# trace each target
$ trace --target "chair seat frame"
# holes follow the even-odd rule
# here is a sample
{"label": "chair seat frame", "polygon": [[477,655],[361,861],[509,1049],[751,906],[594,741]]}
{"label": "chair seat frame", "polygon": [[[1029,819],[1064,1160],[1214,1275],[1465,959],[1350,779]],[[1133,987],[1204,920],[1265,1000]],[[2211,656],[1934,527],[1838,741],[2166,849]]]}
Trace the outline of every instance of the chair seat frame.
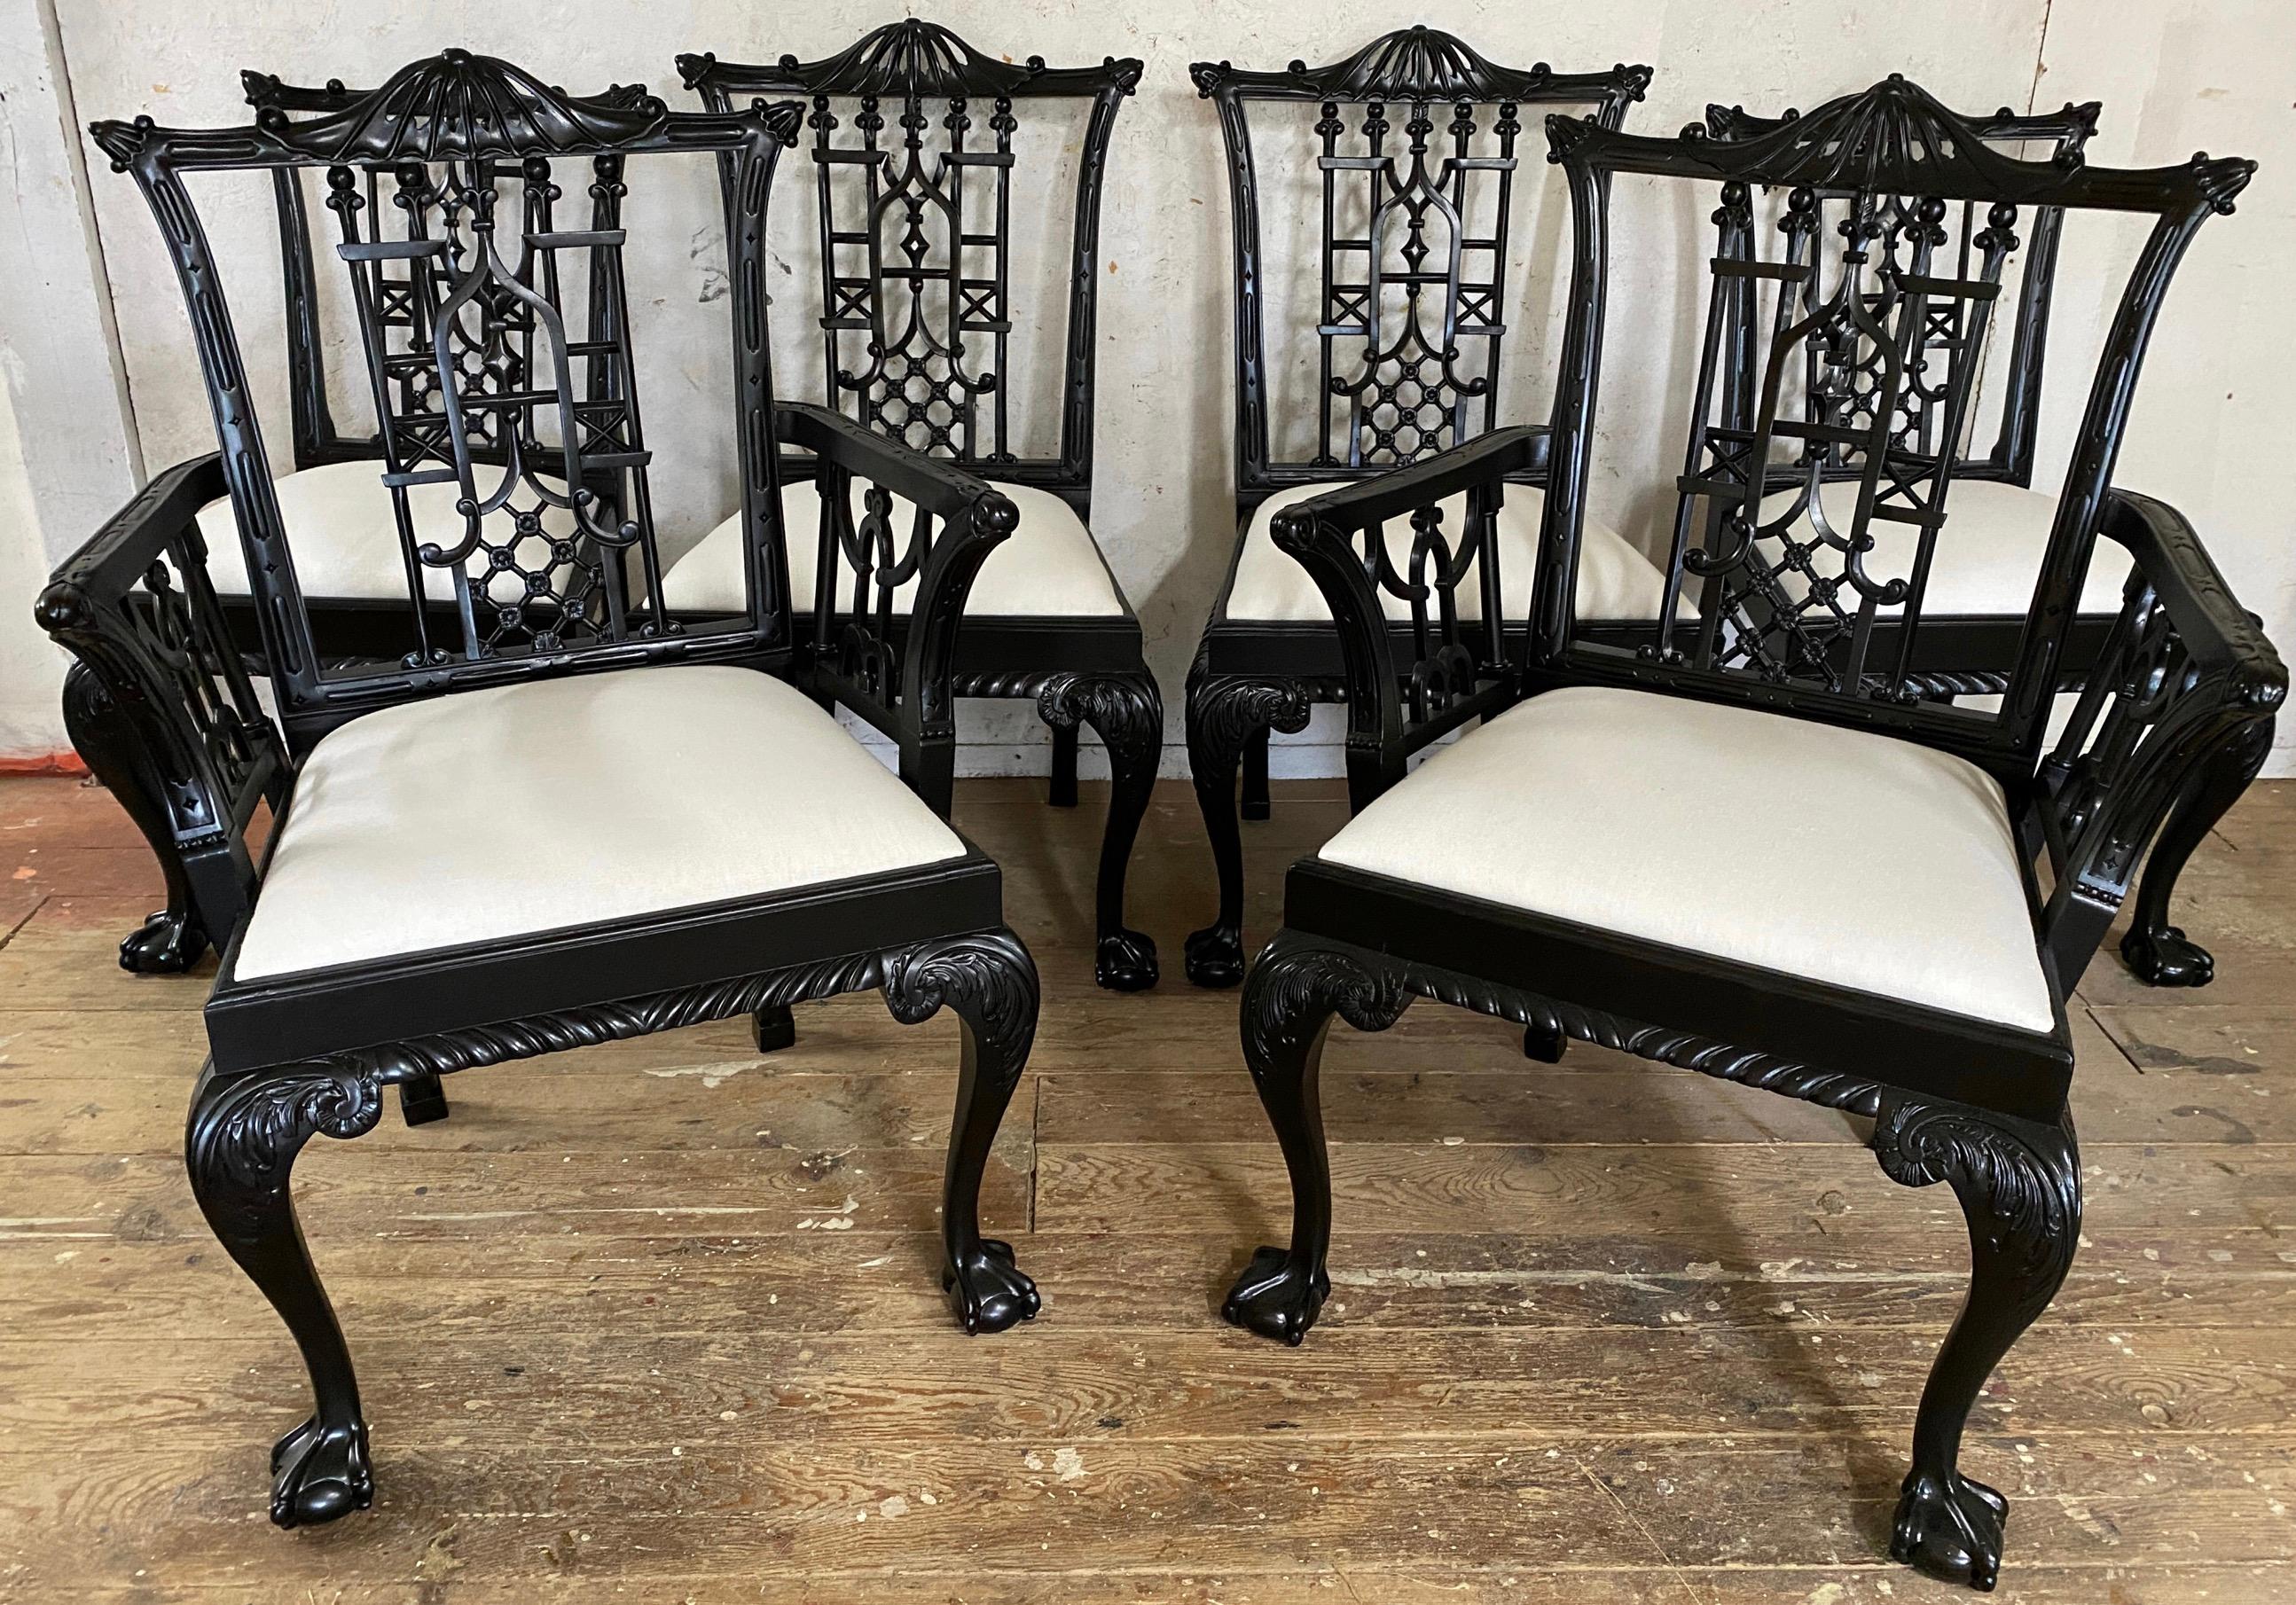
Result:
{"label": "chair seat frame", "polygon": [[[211,1051],[193,1093],[184,1149],[192,1189],[217,1237],[290,1328],[309,1372],[316,1407],[273,1451],[270,1515],[283,1527],[332,1520],[373,1502],[371,1449],[350,1355],[296,1221],[290,1173],[312,1136],[353,1139],[375,1126],[386,1086],[399,1086],[410,1119],[444,1111],[439,1077],[463,1069],[739,1015],[784,1018],[791,1003],[875,988],[902,1023],[955,1013],[964,1042],[942,1205],[943,1283],[965,1331],[995,1331],[1036,1314],[1040,1299],[1007,1246],[980,1235],[977,1196],[995,1134],[1032,1044],[1039,993],[1033,961],[1003,921],[1001,874],[977,848],[911,870],[296,973],[241,979],[237,951],[264,879],[247,837],[263,804],[274,812],[273,849],[292,826],[296,767],[324,733],[378,707],[566,674],[715,662],[773,676],[855,708],[900,743],[904,782],[922,796],[949,768],[954,627],[980,564],[1015,525],[1013,503],[974,478],[816,408],[774,404],[762,314],[766,201],[776,152],[793,142],[800,109],[787,103],[721,114],[673,111],[640,90],[574,98],[505,63],[451,50],[307,125],[269,113],[244,130],[159,129],[148,119],[94,125],[95,143],[144,190],[179,269],[224,450],[165,471],[58,570],[37,607],[40,623],[77,657],[67,706],[139,824],[173,848],[193,918],[226,951],[205,1015]],[[488,294],[490,320],[518,298],[544,305],[531,255],[564,248],[595,252],[591,289],[619,306],[624,160],[679,151],[726,157],[735,437],[741,441],[750,604],[742,617],[689,629],[639,612],[553,618],[548,640],[346,665],[317,659],[207,235],[182,182],[186,171],[323,167],[345,182],[359,166],[420,184],[427,164],[441,163],[476,209],[458,295]],[[855,471],[945,523],[894,651],[848,631],[856,657],[799,651],[791,621],[775,480],[780,439],[800,443],[840,481]],[[617,364],[607,397],[574,396],[554,316],[555,386],[529,399],[520,379],[450,370],[445,327],[435,337],[447,425],[465,504],[476,505],[464,408],[547,405],[584,425],[570,463],[595,451],[642,476],[646,463],[627,344],[612,324],[580,351]],[[606,227],[570,233],[529,218],[515,280],[494,252],[487,162],[498,160],[554,198],[548,162],[577,156],[594,166]],[[284,733],[266,716],[210,579],[196,512],[227,487],[235,506]],[[644,483],[636,478],[620,535],[654,565]]]}

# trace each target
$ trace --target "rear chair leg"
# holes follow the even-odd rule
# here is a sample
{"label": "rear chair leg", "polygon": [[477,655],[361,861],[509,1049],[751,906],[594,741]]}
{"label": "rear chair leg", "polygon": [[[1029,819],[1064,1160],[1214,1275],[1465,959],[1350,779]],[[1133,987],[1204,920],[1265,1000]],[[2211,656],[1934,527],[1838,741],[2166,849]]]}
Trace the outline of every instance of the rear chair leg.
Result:
{"label": "rear chair leg", "polygon": [[1888,1093],[1880,1110],[1872,1145],[1886,1174],[1906,1185],[1950,1184],[1962,1202],[1972,1245],[1972,1281],[1967,1300],[1934,1362],[1915,1421],[1912,1468],[1903,1485],[1890,1547],[1891,1557],[1945,1580],[1990,1592],[1997,1581],[2007,1503],[1999,1493],[1961,1474],[1957,1456],[1969,1413],[1995,1365],[2050,1302],[2069,1271],[2079,1234],[2081,1207],[2078,1151],[2068,1112],[2048,1126],[1997,1115],[1967,1106]]}
{"label": "rear chair leg", "polygon": [[1292,733],[1306,728],[1311,706],[1307,687],[1298,681],[1206,675],[1201,655],[1187,687],[1186,729],[1193,781],[1215,862],[1218,888],[1218,911],[1213,923],[1191,934],[1185,943],[1185,971],[1192,984],[1219,988],[1238,984],[1245,975],[1242,940],[1242,848],[1237,815],[1236,778],[1245,749],[1271,728]]}
{"label": "rear chair leg", "polygon": [[770,1053],[793,1046],[796,1040],[792,1012],[788,1005],[767,1005],[756,1010],[751,1017],[753,1035],[756,1049],[760,1053]]}
{"label": "rear chair leg", "polygon": [[2213,956],[2169,920],[2177,882],[2191,855],[2256,777],[2272,749],[2276,720],[2267,718],[2248,725],[2198,771],[2175,805],[2144,867],[2130,928],[2120,941],[2121,954],[2137,977],[2155,987],[2202,987],[2213,979]]}
{"label": "rear chair leg", "polygon": [[1055,793],[1063,741],[1070,755],[1070,801],[1073,801],[1074,751],[1079,725],[1088,724],[1101,736],[1111,763],[1111,787],[1095,886],[1095,979],[1102,987],[1122,991],[1143,990],[1155,986],[1160,973],[1153,939],[1124,924],[1126,880],[1132,849],[1152,797],[1162,749],[1163,706],[1153,676],[1143,670],[1056,676],[1038,693],[1038,712],[1055,733]]}
{"label": "rear chair leg", "polygon": [[401,1082],[398,1088],[402,1115],[406,1126],[414,1126],[444,1119],[450,1113],[440,1077],[435,1075],[423,1075]]}
{"label": "rear chair leg", "polygon": [[1053,725],[1053,754],[1047,800],[1050,807],[1076,807],[1078,802],[1078,732],[1075,723]]}
{"label": "rear chair leg", "polygon": [[1361,1031],[1384,1030],[1399,1017],[1409,997],[1392,976],[1366,968],[1348,954],[1321,947],[1282,930],[1260,957],[1246,981],[1240,1011],[1244,1055],[1285,1159],[1293,1193],[1293,1225],[1290,1247],[1262,1246],[1257,1250],[1223,1302],[1222,1318],[1260,1335],[1298,1346],[1314,1322],[1330,1290],[1326,1260],[1331,1232],[1330,1173],[1320,1114],[1319,1070],[1323,1044],[1335,1012]]}
{"label": "rear chair leg", "polygon": [[166,885],[167,904],[123,940],[119,952],[121,968],[138,974],[181,973],[195,964],[209,946],[210,937],[195,905],[188,873],[159,790],[160,778],[133,725],[94,673],[85,663],[74,662],[66,673],[62,696],[64,724],[76,751],[136,825],[152,850]]}
{"label": "rear chair leg", "polygon": [[1251,733],[1242,754],[1242,780],[1239,815],[1243,821],[1255,822],[1269,820],[1272,811],[1269,769],[1271,732],[1263,726]]}

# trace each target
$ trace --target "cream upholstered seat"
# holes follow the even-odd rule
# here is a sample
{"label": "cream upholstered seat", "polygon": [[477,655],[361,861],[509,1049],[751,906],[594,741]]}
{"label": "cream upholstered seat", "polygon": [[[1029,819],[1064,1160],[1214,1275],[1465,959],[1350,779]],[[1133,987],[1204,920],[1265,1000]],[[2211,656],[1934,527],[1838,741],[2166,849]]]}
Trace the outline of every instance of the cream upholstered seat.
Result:
{"label": "cream upholstered seat", "polygon": [[[381,478],[386,465],[367,458],[291,471],[273,483],[301,591],[314,599],[404,600],[408,591],[393,502]],[[220,595],[247,595],[250,589],[234,510],[227,495],[202,506],[198,515],[211,580]],[[434,543],[449,551],[464,539],[465,521],[455,510],[460,488],[451,482],[417,485],[406,492],[418,543]],[[551,536],[571,536],[578,525],[570,509],[546,508],[541,528]],[[451,572],[442,567],[425,571],[426,594],[447,602],[454,596]],[[465,565],[475,584],[488,572],[488,558],[480,551]],[[529,572],[543,572],[546,553],[518,553]],[[491,483],[481,468],[481,486]]]}
{"label": "cream upholstered seat", "polygon": [[454,694],[381,708],[326,734],[305,761],[235,963],[240,980],[632,917],[911,868],[962,856],[964,844],[931,810],[802,692],[765,673],[728,666],[675,666],[581,676]]}
{"label": "cream upholstered seat", "polygon": [[[1274,544],[1270,532],[1275,513],[1304,500],[1345,486],[1345,481],[1289,487],[1266,498],[1249,523],[1226,604],[1226,618],[1242,621],[1328,620],[1331,614],[1308,569]],[[1665,582],[1660,569],[1620,535],[1589,517],[1585,525],[1576,594],[1576,613],[1586,619],[1656,619]],[[1510,619],[1528,617],[1538,570],[1538,550],[1544,505],[1543,493],[1535,487],[1508,486],[1496,518],[1504,606]],[[1383,532],[1398,570],[1406,572],[1414,534],[1407,518],[1390,520]],[[1443,530],[1455,540],[1466,515],[1464,493],[1440,502]],[[1456,593],[1462,616],[1480,617],[1480,591],[1471,582],[1462,582]],[[1407,601],[1382,590],[1382,604],[1390,618],[1409,618]]]}
{"label": "cream upholstered seat", "polygon": [[[985,560],[970,593],[965,613],[979,617],[1121,617],[1125,606],[1086,527],[1062,498],[1035,487],[991,482],[1016,505],[1020,518],[1013,534]],[[745,606],[745,577],[737,512],[672,564],[662,583],[665,600],[672,612],[738,611]],[[814,559],[818,551],[820,502],[815,481],[784,481],[782,491],[793,610],[803,615],[815,607]],[[913,504],[893,498],[894,549],[905,550],[914,513]],[[851,482],[851,508],[857,525],[864,515],[868,483],[857,476]],[[904,610],[914,598],[914,578],[896,591],[894,607]],[[850,605],[851,572],[846,569],[836,597],[838,606]]]}
{"label": "cream upholstered seat", "polygon": [[1320,850],[1324,860],[1638,938],[2034,1032],[2048,1033],[2054,1020],[2001,788],[1967,761],[1899,740],[1745,708],[1622,689],[1571,686],[1533,697],[1440,751],[1364,810]]}
{"label": "cream upholstered seat", "polygon": [[[2023,615],[2030,602],[2058,505],[2058,496],[2000,481],[1956,479],[1948,489],[1945,520],[1936,545],[1922,610],[1923,617]],[[1874,520],[1868,527],[1877,544],[1866,561],[1867,572],[1879,581],[1910,574],[1919,532],[1911,525]],[[2118,548],[2100,542],[2079,595],[2078,611],[2086,614],[2118,612],[2128,566],[2113,559]],[[1843,529],[1851,520],[1858,486],[1844,480],[1823,487],[1823,505],[1832,527]],[[1781,518],[1792,508],[1797,491],[1767,495],[1760,506],[1765,521]]]}

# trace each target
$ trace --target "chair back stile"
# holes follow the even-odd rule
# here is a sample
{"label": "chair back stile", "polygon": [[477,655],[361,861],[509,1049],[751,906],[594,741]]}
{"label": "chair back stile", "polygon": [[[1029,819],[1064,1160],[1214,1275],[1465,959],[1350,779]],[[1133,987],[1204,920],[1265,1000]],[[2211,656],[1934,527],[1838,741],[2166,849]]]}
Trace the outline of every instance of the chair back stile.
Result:
{"label": "chair back stile", "polygon": [[[1499,377],[1511,306],[1507,273],[1520,213],[1514,191],[1523,105],[1587,105],[1601,126],[1616,128],[1651,81],[1648,67],[1620,65],[1604,73],[1558,74],[1543,62],[1524,70],[1496,65],[1450,34],[1422,26],[1390,33],[1341,61],[1316,69],[1296,60],[1280,72],[1241,70],[1226,61],[1196,63],[1190,70],[1200,94],[1218,106],[1230,178],[1235,317],[1236,472],[1244,511],[1283,486],[1357,478],[1416,462],[1495,429],[1501,419]],[[1285,115],[1312,123],[1319,189],[1313,307],[1286,308],[1267,277],[1256,140],[1298,133]],[[1267,322],[1273,300],[1283,330],[1314,329],[1318,412],[1312,451],[1304,460],[1280,458],[1272,441]],[[1256,136],[1254,108],[1273,112]]]}
{"label": "chair back stile", "polygon": [[[118,169],[133,174],[160,224],[186,298],[283,722],[296,749],[356,714],[411,698],[536,676],[676,659],[784,663],[793,641],[779,512],[763,276],[765,208],[776,154],[793,140],[800,111],[792,104],[712,113],[675,112],[638,86],[574,97],[492,58],[453,50],[403,70],[373,92],[296,91],[250,76],[255,125],[215,132],[157,128],[149,119],[98,124],[94,134]],[[743,617],[685,626],[629,603],[621,569],[635,567],[653,595],[660,572],[623,276],[629,159],[688,152],[723,158],[733,176],[726,201],[734,387],[752,605]],[[407,582],[407,650],[395,660],[321,661],[272,481],[269,457],[206,230],[184,180],[193,173],[267,170],[274,176],[286,266],[298,462],[381,455]],[[304,170],[323,172],[381,432],[371,445],[335,435],[317,365],[316,264],[303,203]],[[451,495],[460,539],[420,533],[410,497]],[[561,225],[562,168],[586,168],[586,227]],[[435,597],[451,591],[450,623],[440,625]]]}

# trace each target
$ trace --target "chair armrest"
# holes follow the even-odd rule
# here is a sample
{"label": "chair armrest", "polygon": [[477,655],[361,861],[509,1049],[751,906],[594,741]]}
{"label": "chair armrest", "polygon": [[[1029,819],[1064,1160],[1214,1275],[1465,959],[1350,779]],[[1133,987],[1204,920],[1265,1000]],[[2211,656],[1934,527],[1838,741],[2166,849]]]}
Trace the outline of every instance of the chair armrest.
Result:
{"label": "chair armrest", "polygon": [[[1332,611],[1342,649],[1349,723],[1347,744],[1351,806],[1359,809],[1403,776],[1409,754],[1464,723],[1505,707],[1515,695],[1517,674],[1508,660],[1494,521],[1510,479],[1544,460],[1545,431],[1523,427],[1498,430],[1404,468],[1355,482],[1284,508],[1271,521],[1271,539],[1308,569]],[[1397,519],[1407,520],[1414,534],[1409,557],[1398,567],[1390,551],[1383,526]],[[1464,494],[1468,512],[1459,529],[1444,530],[1438,504]],[[1478,620],[1461,621],[1456,592],[1470,580],[1481,604]],[[1389,619],[1382,593],[1409,603],[1408,621]]]}
{"label": "chair armrest", "polygon": [[[817,692],[851,708],[899,745],[902,777],[944,816],[953,802],[955,728],[951,672],[964,604],[981,562],[1017,526],[1019,513],[1012,500],[979,478],[817,405],[783,403],[775,411],[783,441],[815,453],[822,512],[815,597],[813,676]],[[857,476],[868,482],[863,520],[854,522],[849,482]],[[916,509],[908,532],[894,529],[894,497]],[[837,578],[850,574],[854,605],[839,611]],[[914,594],[905,610],[896,611],[894,595],[914,578]]]}
{"label": "chair armrest", "polygon": [[2140,860],[2180,797],[2210,764],[2259,733],[2255,727],[2272,719],[2287,696],[2288,671],[2256,619],[2240,605],[2187,519],[2169,504],[2135,492],[2109,492],[2099,534],[2127,551],[2134,564],[2119,615],[2066,729],[2042,766],[2046,826],[2057,877],[2044,921],[2067,987],[2072,985],[2127,892]]}
{"label": "chair armrest", "polygon": [[[162,471],[56,570],[35,604],[35,619],[48,635],[76,655],[129,733],[130,764],[159,807],[176,847],[188,856],[237,841],[262,796],[283,803],[287,763],[278,733],[260,707],[209,580],[196,512],[226,491],[219,455],[209,454]],[[228,940],[230,923],[209,922],[217,942]],[[115,778],[91,757],[91,764],[111,783]]]}

